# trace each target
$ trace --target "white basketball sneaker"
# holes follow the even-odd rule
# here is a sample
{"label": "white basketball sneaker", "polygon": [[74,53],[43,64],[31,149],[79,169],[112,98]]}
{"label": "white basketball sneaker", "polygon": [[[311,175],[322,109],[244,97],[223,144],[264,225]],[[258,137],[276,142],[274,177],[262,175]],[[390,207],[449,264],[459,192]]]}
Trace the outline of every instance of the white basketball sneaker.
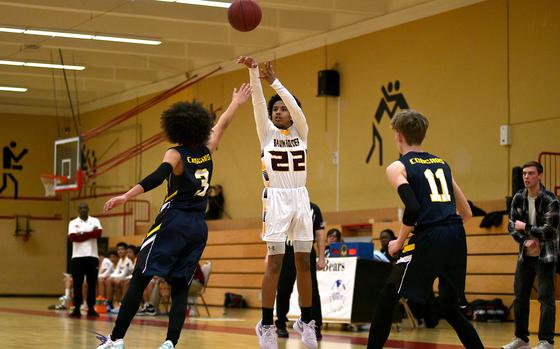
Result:
{"label": "white basketball sneaker", "polygon": [[306,324],[300,318],[294,323],[293,328],[294,330],[301,335],[301,339],[303,344],[308,348],[313,349],[317,349],[318,347],[316,336],[315,325],[315,321],[313,320]]}
{"label": "white basketball sneaker", "polygon": [[519,338],[515,337],[511,342],[501,347],[503,349],[530,349],[530,346],[528,342],[526,342]]}
{"label": "white basketball sneaker", "polygon": [[174,349],[174,345],[173,344],[170,340],[166,340],[158,349]]}
{"label": "white basketball sneaker", "polygon": [[549,343],[548,341],[544,340],[540,340],[537,346],[532,349],[553,349],[554,347],[554,345]]}
{"label": "white basketball sneaker", "polygon": [[260,320],[256,326],[255,330],[259,340],[259,344],[261,349],[278,349],[277,340],[277,336],[274,325],[269,325],[263,326]]}
{"label": "white basketball sneaker", "polygon": [[104,336],[100,334],[96,333],[97,340],[98,339],[102,342],[98,345],[96,349],[125,349],[125,347],[123,339],[119,339],[115,341],[111,340],[110,336]]}

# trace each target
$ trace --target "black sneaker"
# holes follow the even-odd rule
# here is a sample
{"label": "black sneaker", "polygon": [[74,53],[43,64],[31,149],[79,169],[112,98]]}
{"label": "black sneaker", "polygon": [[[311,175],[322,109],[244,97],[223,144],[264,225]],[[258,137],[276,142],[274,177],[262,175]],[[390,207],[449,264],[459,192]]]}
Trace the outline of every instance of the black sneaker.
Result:
{"label": "black sneaker", "polygon": [[289,334],[286,328],[277,328],[277,336],[280,338],[289,338]]}
{"label": "black sneaker", "polygon": [[75,310],[71,312],[68,316],[72,318],[80,318],[81,316],[80,310],[78,309],[79,310]]}
{"label": "black sneaker", "polygon": [[94,310],[88,310],[87,315],[89,317],[99,317],[99,314]]}
{"label": "black sneaker", "polygon": [[143,311],[144,315],[154,316],[157,315],[157,311],[155,307],[152,305],[150,304],[144,308]]}

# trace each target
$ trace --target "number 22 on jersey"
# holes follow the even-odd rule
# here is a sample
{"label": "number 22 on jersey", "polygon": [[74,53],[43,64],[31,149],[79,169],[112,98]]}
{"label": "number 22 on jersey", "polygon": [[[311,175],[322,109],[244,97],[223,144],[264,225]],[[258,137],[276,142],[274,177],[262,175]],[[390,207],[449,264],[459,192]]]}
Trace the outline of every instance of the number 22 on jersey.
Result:
{"label": "number 22 on jersey", "polygon": [[[451,198],[448,187],[443,168],[440,168],[435,171],[435,176],[433,171],[429,169],[424,170],[424,174],[427,180],[431,191],[430,198],[432,202],[450,202]],[[439,181],[443,193],[440,193],[438,187],[436,183],[436,177]]]}
{"label": "number 22 on jersey", "polygon": [[305,158],[305,151],[301,150],[297,151],[290,151],[292,158],[293,167],[294,168],[290,169],[289,155],[287,151],[270,151],[271,157],[271,166],[274,171],[291,171],[289,170],[297,171],[305,171],[306,167]]}

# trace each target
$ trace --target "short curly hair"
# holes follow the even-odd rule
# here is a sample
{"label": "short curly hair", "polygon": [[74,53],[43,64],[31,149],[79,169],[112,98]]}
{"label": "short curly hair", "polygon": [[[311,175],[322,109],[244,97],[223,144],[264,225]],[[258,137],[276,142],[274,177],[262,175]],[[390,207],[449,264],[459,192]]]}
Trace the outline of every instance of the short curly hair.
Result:
{"label": "short curly hair", "polygon": [[[282,101],[281,97],[277,94],[274,94],[270,99],[268,103],[268,109],[269,117],[273,116],[272,115],[272,112],[274,105],[277,101]],[[299,100],[294,96],[292,95],[296,101],[296,102],[301,109],[301,104]]]}
{"label": "short curly hair", "polygon": [[194,102],[177,102],[161,114],[161,126],[166,136],[170,142],[192,147],[196,147],[206,144],[209,138],[213,125],[213,121],[209,113],[200,103]]}

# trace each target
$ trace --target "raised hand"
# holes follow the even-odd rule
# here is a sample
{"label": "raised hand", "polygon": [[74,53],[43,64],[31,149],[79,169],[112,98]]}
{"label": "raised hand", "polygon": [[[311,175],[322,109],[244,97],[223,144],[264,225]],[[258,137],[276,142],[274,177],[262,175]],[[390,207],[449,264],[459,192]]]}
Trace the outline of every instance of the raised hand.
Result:
{"label": "raised hand", "polygon": [[266,81],[270,84],[272,84],[276,79],[277,78],[275,73],[272,67],[272,63],[269,61],[267,61],[264,66],[260,68],[260,78],[265,80]]}
{"label": "raised hand", "polygon": [[236,61],[236,63],[245,65],[246,66],[249,68],[253,68],[257,67],[257,64],[253,58],[248,56],[240,56]]}
{"label": "raised hand", "polygon": [[239,89],[234,88],[232,95],[232,102],[239,104],[237,105],[241,105],[243,104],[248,100],[251,95],[252,91],[252,87],[248,84],[247,83],[243,83],[239,88]]}
{"label": "raised hand", "polygon": [[104,208],[103,211],[106,212],[110,211],[112,209],[117,206],[124,204],[127,200],[127,198],[123,195],[119,195],[121,196],[117,196],[110,199],[104,204]]}

